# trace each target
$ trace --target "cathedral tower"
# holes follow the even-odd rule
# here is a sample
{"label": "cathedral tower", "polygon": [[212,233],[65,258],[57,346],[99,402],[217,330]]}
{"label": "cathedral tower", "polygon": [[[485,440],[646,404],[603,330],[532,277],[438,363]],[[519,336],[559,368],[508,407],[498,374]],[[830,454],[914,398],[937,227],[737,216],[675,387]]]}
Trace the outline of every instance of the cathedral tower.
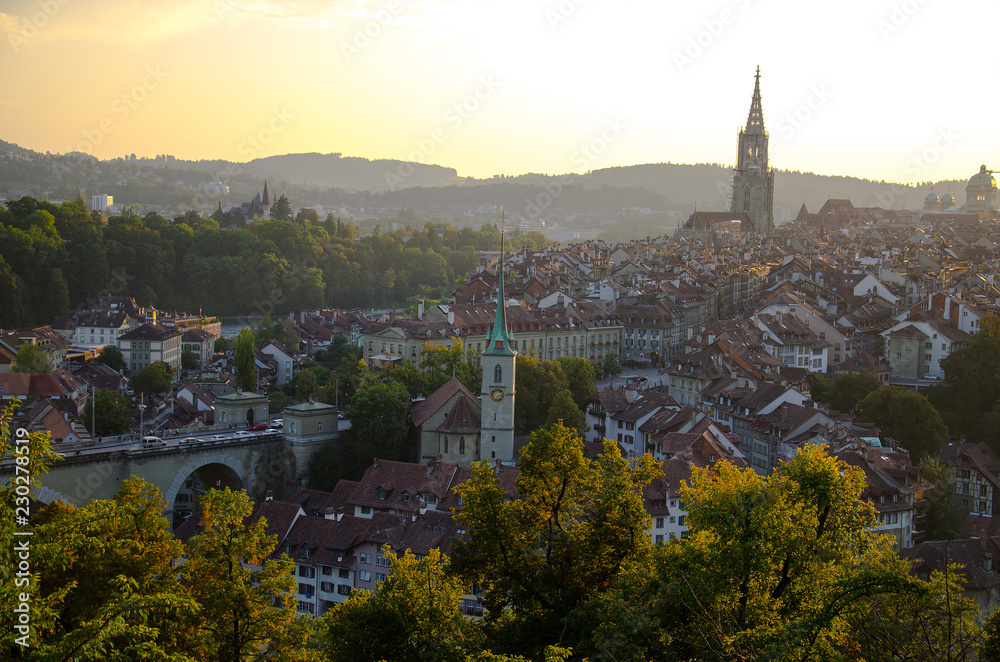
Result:
{"label": "cathedral tower", "polygon": [[486,348],[481,355],[481,363],[483,370],[481,394],[481,460],[501,460],[506,464],[512,463],[514,455],[514,422],[515,364],[517,353],[514,342],[509,336],[505,312],[505,294],[503,270],[504,248],[502,229],[502,238],[496,311],[493,326],[487,338]]}
{"label": "cathedral tower", "polygon": [[774,176],[768,164],[768,134],[764,127],[759,80],[760,74],[757,66],[754,90],[746,127],[739,132],[737,161],[733,181],[731,212],[746,212],[752,220],[755,234],[770,236],[773,232],[773,190]]}

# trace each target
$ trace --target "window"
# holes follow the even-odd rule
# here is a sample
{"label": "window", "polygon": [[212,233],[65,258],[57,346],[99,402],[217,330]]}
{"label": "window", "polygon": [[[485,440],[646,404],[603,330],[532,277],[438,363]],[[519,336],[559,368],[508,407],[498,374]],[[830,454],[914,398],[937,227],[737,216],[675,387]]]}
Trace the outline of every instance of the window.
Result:
{"label": "window", "polygon": [[655,543],[658,544],[662,544],[663,542],[664,536],[661,534],[655,536]]}
{"label": "window", "polygon": [[371,514],[371,508],[367,506],[362,506],[361,509],[361,513],[365,515]]}
{"label": "window", "polygon": [[360,580],[366,582],[370,582],[371,580],[371,571],[362,571],[358,574],[360,574]]}
{"label": "window", "polygon": [[387,493],[385,489],[383,488],[378,488],[378,492],[377,492],[379,501],[380,500],[385,500],[386,498]]}
{"label": "window", "polygon": [[402,500],[407,503],[410,499],[410,495],[408,492],[404,491],[401,496],[402,496]]}
{"label": "window", "polygon": [[315,578],[315,568],[309,566],[299,565],[299,576],[307,578]]}
{"label": "window", "polygon": [[345,579],[349,578],[350,572],[348,569],[344,568],[339,568],[338,571],[338,577],[342,579]]}
{"label": "window", "polygon": [[676,520],[676,517],[674,516],[670,516],[669,518],[669,522],[670,524],[674,524]]}
{"label": "window", "polygon": [[445,436],[444,439],[444,453],[448,453],[449,451],[449,440],[447,436]]}
{"label": "window", "polygon": [[498,384],[502,383],[502,365],[496,365],[494,371],[494,383]]}
{"label": "window", "polygon": [[301,612],[314,613],[314,606],[311,602],[298,601],[297,611]]}
{"label": "window", "polygon": [[335,589],[335,584],[331,582],[321,582],[321,590],[327,592],[333,592]]}
{"label": "window", "polygon": [[465,452],[465,441],[464,437],[460,437],[459,454],[464,456]]}
{"label": "window", "polygon": [[303,584],[301,583],[297,585],[297,593],[305,595],[310,595],[314,592],[314,587],[309,584]]}
{"label": "window", "polygon": [[325,566],[323,567],[322,568],[322,573],[324,576],[328,576],[332,575],[332,568]]}
{"label": "window", "polygon": [[291,422],[290,425],[290,432],[293,434],[297,433],[296,432],[296,424],[295,422]]}
{"label": "window", "polygon": [[380,552],[376,556],[375,563],[377,566],[386,567],[390,567],[391,563],[389,558],[384,556]]}
{"label": "window", "polygon": [[359,562],[363,564],[371,564],[371,553],[361,553],[359,556]]}
{"label": "window", "polygon": [[379,583],[383,582],[386,578],[386,574],[380,573],[376,573],[376,582]]}
{"label": "window", "polygon": [[664,520],[662,517],[658,517],[655,521],[655,528],[660,529],[664,527]]}
{"label": "window", "polygon": [[683,526],[684,524],[685,517],[686,516],[682,515],[678,517],[678,522],[676,523],[680,526]]}
{"label": "window", "polygon": [[351,592],[351,588],[349,585],[341,584],[337,586],[337,594],[342,595],[348,596]]}
{"label": "window", "polygon": [[322,422],[317,422],[317,433],[323,432],[322,431]]}

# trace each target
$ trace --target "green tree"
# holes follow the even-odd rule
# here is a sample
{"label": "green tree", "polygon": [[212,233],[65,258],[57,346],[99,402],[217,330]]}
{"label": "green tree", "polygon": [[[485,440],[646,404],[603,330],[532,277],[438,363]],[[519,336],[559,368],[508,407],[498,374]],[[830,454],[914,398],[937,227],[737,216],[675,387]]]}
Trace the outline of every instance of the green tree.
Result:
{"label": "green tree", "polygon": [[168,365],[160,361],[156,361],[151,364],[132,377],[131,384],[134,392],[147,394],[162,393],[169,391],[171,387],[173,377]]}
{"label": "green tree", "polygon": [[236,372],[237,385],[242,388],[244,392],[257,392],[257,381],[255,361],[255,338],[253,332],[248,328],[244,328],[239,333],[235,342],[235,355],[234,360]]}
{"label": "green tree", "polygon": [[273,390],[268,395],[268,410],[270,414],[277,414],[283,412],[284,408],[295,403],[295,400],[290,397],[280,390]]}
{"label": "green tree", "polygon": [[516,358],[517,398],[515,402],[515,421],[518,426],[526,430],[535,430],[545,425],[549,410],[556,395],[561,391],[570,387],[569,383],[562,371],[560,364],[554,361],[544,361],[528,356],[520,355]]}
{"label": "green tree", "polygon": [[186,370],[196,370],[200,368],[200,364],[196,354],[190,350],[183,350],[181,357],[181,367]]}
{"label": "green tree", "polygon": [[858,419],[872,422],[886,435],[898,441],[910,454],[912,459],[918,462],[925,456],[936,456],[943,446],[947,436],[947,430],[938,412],[923,395],[916,392],[906,391],[897,386],[883,386],[868,394],[858,405]]}
{"label": "green tree", "polygon": [[116,371],[121,371],[126,368],[123,355],[116,345],[104,345],[95,362],[101,363]]}
{"label": "green tree", "polygon": [[423,388],[425,394],[430,395],[454,376],[473,392],[477,392],[482,382],[482,368],[473,349],[466,349],[460,338],[451,337],[452,344],[448,347],[427,342],[422,346],[420,368],[425,374]]}
{"label": "green tree", "polygon": [[32,343],[25,342],[19,346],[15,360],[11,367],[11,372],[30,373],[49,373],[52,369],[48,360],[40,348]]}
{"label": "green tree", "polygon": [[615,354],[609,353],[602,361],[601,365],[604,378],[617,375],[623,373],[623,367]]}
{"label": "green tree", "polygon": [[213,346],[213,351],[216,353],[223,353],[227,351],[232,348],[232,343],[230,339],[224,337],[220,337],[215,340]]}
{"label": "green tree", "polygon": [[830,384],[818,396],[814,391],[813,400],[830,404],[832,408],[844,413],[853,413],[858,403],[882,385],[875,374],[869,371],[863,371],[859,373],[850,373],[839,376],[832,383],[821,375],[816,380],[821,384],[825,381]]}
{"label": "green tree", "polygon": [[91,433],[95,435],[95,430],[91,429],[91,422],[93,418],[96,428],[96,436],[105,436],[123,433],[129,428],[131,417],[131,405],[126,397],[115,391],[108,389],[102,389],[94,397],[87,400],[82,415],[84,424]]}
{"label": "green tree", "polygon": [[586,407],[586,401],[593,395],[597,393],[596,383],[596,375],[594,364],[582,357],[561,356],[556,359],[568,381],[572,398],[578,408],[582,410]]}
{"label": "green tree", "polygon": [[925,456],[920,464],[923,476],[935,486],[923,494],[927,509],[924,525],[925,538],[929,540],[957,539],[961,534],[961,518],[955,508],[952,499],[956,492],[954,476],[950,468],[936,457]]}
{"label": "green tree", "polygon": [[549,409],[545,427],[550,427],[558,421],[578,434],[583,438],[589,429],[584,412],[577,406],[569,389],[563,389],[556,394]]}
{"label": "green tree", "polygon": [[278,543],[277,537],[267,535],[265,518],[260,518],[251,524],[246,522],[252,511],[252,504],[245,492],[226,490],[211,490],[201,498],[200,531],[185,547],[186,561],[180,568],[180,574],[202,607],[200,650],[207,658],[224,662],[241,662],[256,659],[265,651],[281,651],[278,646],[295,645],[286,638],[295,632],[295,578],[290,574],[296,565],[286,556],[276,559],[267,558]]}
{"label": "green tree", "polygon": [[580,623],[576,609],[614,584],[624,565],[649,553],[650,543],[645,530],[650,521],[642,502],[642,488],[658,471],[651,457],[645,455],[633,469],[611,441],[605,443],[603,455],[593,462],[583,456],[583,441],[574,431],[557,423],[551,429],[535,431],[521,453],[516,488],[520,498],[510,500],[489,462],[474,463],[470,479],[454,489],[464,503],[456,517],[468,534],[468,541],[453,543],[452,564],[464,581],[483,586],[483,603],[490,613],[489,628],[498,652],[534,655],[550,644],[571,645],[585,638],[592,625]]}
{"label": "green tree", "polygon": [[315,373],[311,370],[307,369],[299,372],[296,377],[297,398],[301,401],[308,400],[316,392],[317,379]]}
{"label": "green tree", "polygon": [[401,662],[427,660],[462,662],[468,659],[467,652],[475,648],[479,627],[459,611],[462,595],[468,591],[460,580],[448,572],[448,563],[436,548],[419,561],[408,549],[403,557],[397,557],[387,545],[383,554],[391,559],[391,569],[386,579],[379,584],[374,592],[354,591],[345,603],[337,605],[325,614],[320,625],[326,660],[333,662],[374,662],[389,660]]}
{"label": "green tree", "polygon": [[613,658],[681,660],[760,660],[933,659],[929,658],[851,656],[852,649],[880,634],[890,635],[891,622],[867,633],[861,630],[862,620],[872,620],[872,607],[879,603],[899,605],[947,597],[909,574],[910,564],[897,555],[887,539],[874,533],[875,507],[860,498],[867,486],[863,472],[827,455],[824,448],[807,445],[768,478],[723,461],[708,469],[693,468],[691,482],[680,489],[691,535],[656,546],[651,565],[637,564],[627,569],[617,587],[594,601],[594,648]]}
{"label": "green tree", "polygon": [[979,332],[940,361],[949,390],[949,408],[955,413],[961,432],[971,437],[975,432],[980,418],[992,410],[1000,400],[1000,319],[993,315],[984,315]]}
{"label": "green tree", "polygon": [[403,385],[397,382],[382,383],[375,380],[371,380],[364,384],[354,393],[347,411],[356,439],[356,456],[366,467],[374,457],[393,460],[400,459],[408,428],[407,422],[410,406],[409,395]]}
{"label": "green tree", "polygon": [[127,660],[142,656],[168,660],[190,659],[183,653],[195,652],[188,647],[198,606],[179,582],[173,564],[182,553],[182,545],[171,534],[162,513],[166,505],[155,487],[134,476],[123,480],[114,499],[96,500],[78,509],[58,501],[48,506],[35,521],[36,533],[33,541],[35,568],[40,575],[43,595],[58,596],[58,616],[40,639],[40,659],[102,659]]}
{"label": "green tree", "polygon": [[272,218],[280,221],[284,221],[288,222],[292,221],[292,216],[290,203],[287,197],[282,194],[275,203],[272,214]]}

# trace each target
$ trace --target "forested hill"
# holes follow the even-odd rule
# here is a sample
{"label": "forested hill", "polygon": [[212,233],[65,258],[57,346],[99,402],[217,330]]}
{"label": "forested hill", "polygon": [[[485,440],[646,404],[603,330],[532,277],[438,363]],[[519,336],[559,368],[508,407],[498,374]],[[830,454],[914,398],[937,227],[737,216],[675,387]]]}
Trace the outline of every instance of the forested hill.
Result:
{"label": "forested hill", "polygon": [[[30,194],[39,198],[72,199],[79,190],[85,197],[95,193],[110,193],[120,205],[167,206],[178,212],[185,207],[207,208],[209,202],[228,205],[251,199],[266,176],[273,189],[288,194],[294,205],[342,204],[344,199],[335,192],[384,194],[387,203],[418,208],[428,205],[480,205],[505,203],[509,207],[533,211],[524,198],[534,199],[544,190],[574,187],[554,197],[552,207],[612,214],[625,207],[644,207],[659,211],[721,210],[728,208],[731,168],[722,164],[684,164],[662,163],[605,168],[584,174],[527,174],[480,179],[461,177],[454,168],[393,160],[375,160],[331,154],[308,153],[273,156],[242,163],[219,160],[184,161],[165,154],[147,159],[129,155],[103,162],[84,154],[42,154],[0,140],[0,198]],[[919,207],[930,185],[906,186],[856,178],[776,170],[775,206],[787,208],[793,216],[803,202],[813,211],[829,198],[850,198],[857,206]],[[938,182],[936,190],[962,196],[966,182]],[[205,192],[205,188],[221,181],[230,187],[228,196]]]}

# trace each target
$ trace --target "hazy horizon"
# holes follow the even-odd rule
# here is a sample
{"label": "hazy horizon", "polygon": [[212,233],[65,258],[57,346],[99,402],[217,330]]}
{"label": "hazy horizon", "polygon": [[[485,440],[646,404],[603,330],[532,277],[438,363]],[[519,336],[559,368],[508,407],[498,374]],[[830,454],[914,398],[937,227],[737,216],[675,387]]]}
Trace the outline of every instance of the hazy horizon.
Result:
{"label": "hazy horizon", "polygon": [[456,168],[460,177],[488,178],[500,174],[562,174],[633,165],[734,163],[738,129],[745,121],[759,64],[765,124],[771,135],[770,164],[776,169],[904,183],[967,180],[1000,149],[987,102],[995,85],[976,45],[987,42],[1000,16],[1000,6],[980,0],[963,0],[947,5],[911,1],[850,2],[830,7],[784,1],[728,0],[711,5],[667,6],[647,0],[594,0],[445,2],[303,2],[292,5],[266,1],[200,0],[141,6],[119,0],[13,0],[0,15],[0,83],[16,93],[0,102],[3,139],[39,152],[84,151],[102,159],[170,154],[180,159],[246,161],[283,154],[314,153],[410,161]]}

